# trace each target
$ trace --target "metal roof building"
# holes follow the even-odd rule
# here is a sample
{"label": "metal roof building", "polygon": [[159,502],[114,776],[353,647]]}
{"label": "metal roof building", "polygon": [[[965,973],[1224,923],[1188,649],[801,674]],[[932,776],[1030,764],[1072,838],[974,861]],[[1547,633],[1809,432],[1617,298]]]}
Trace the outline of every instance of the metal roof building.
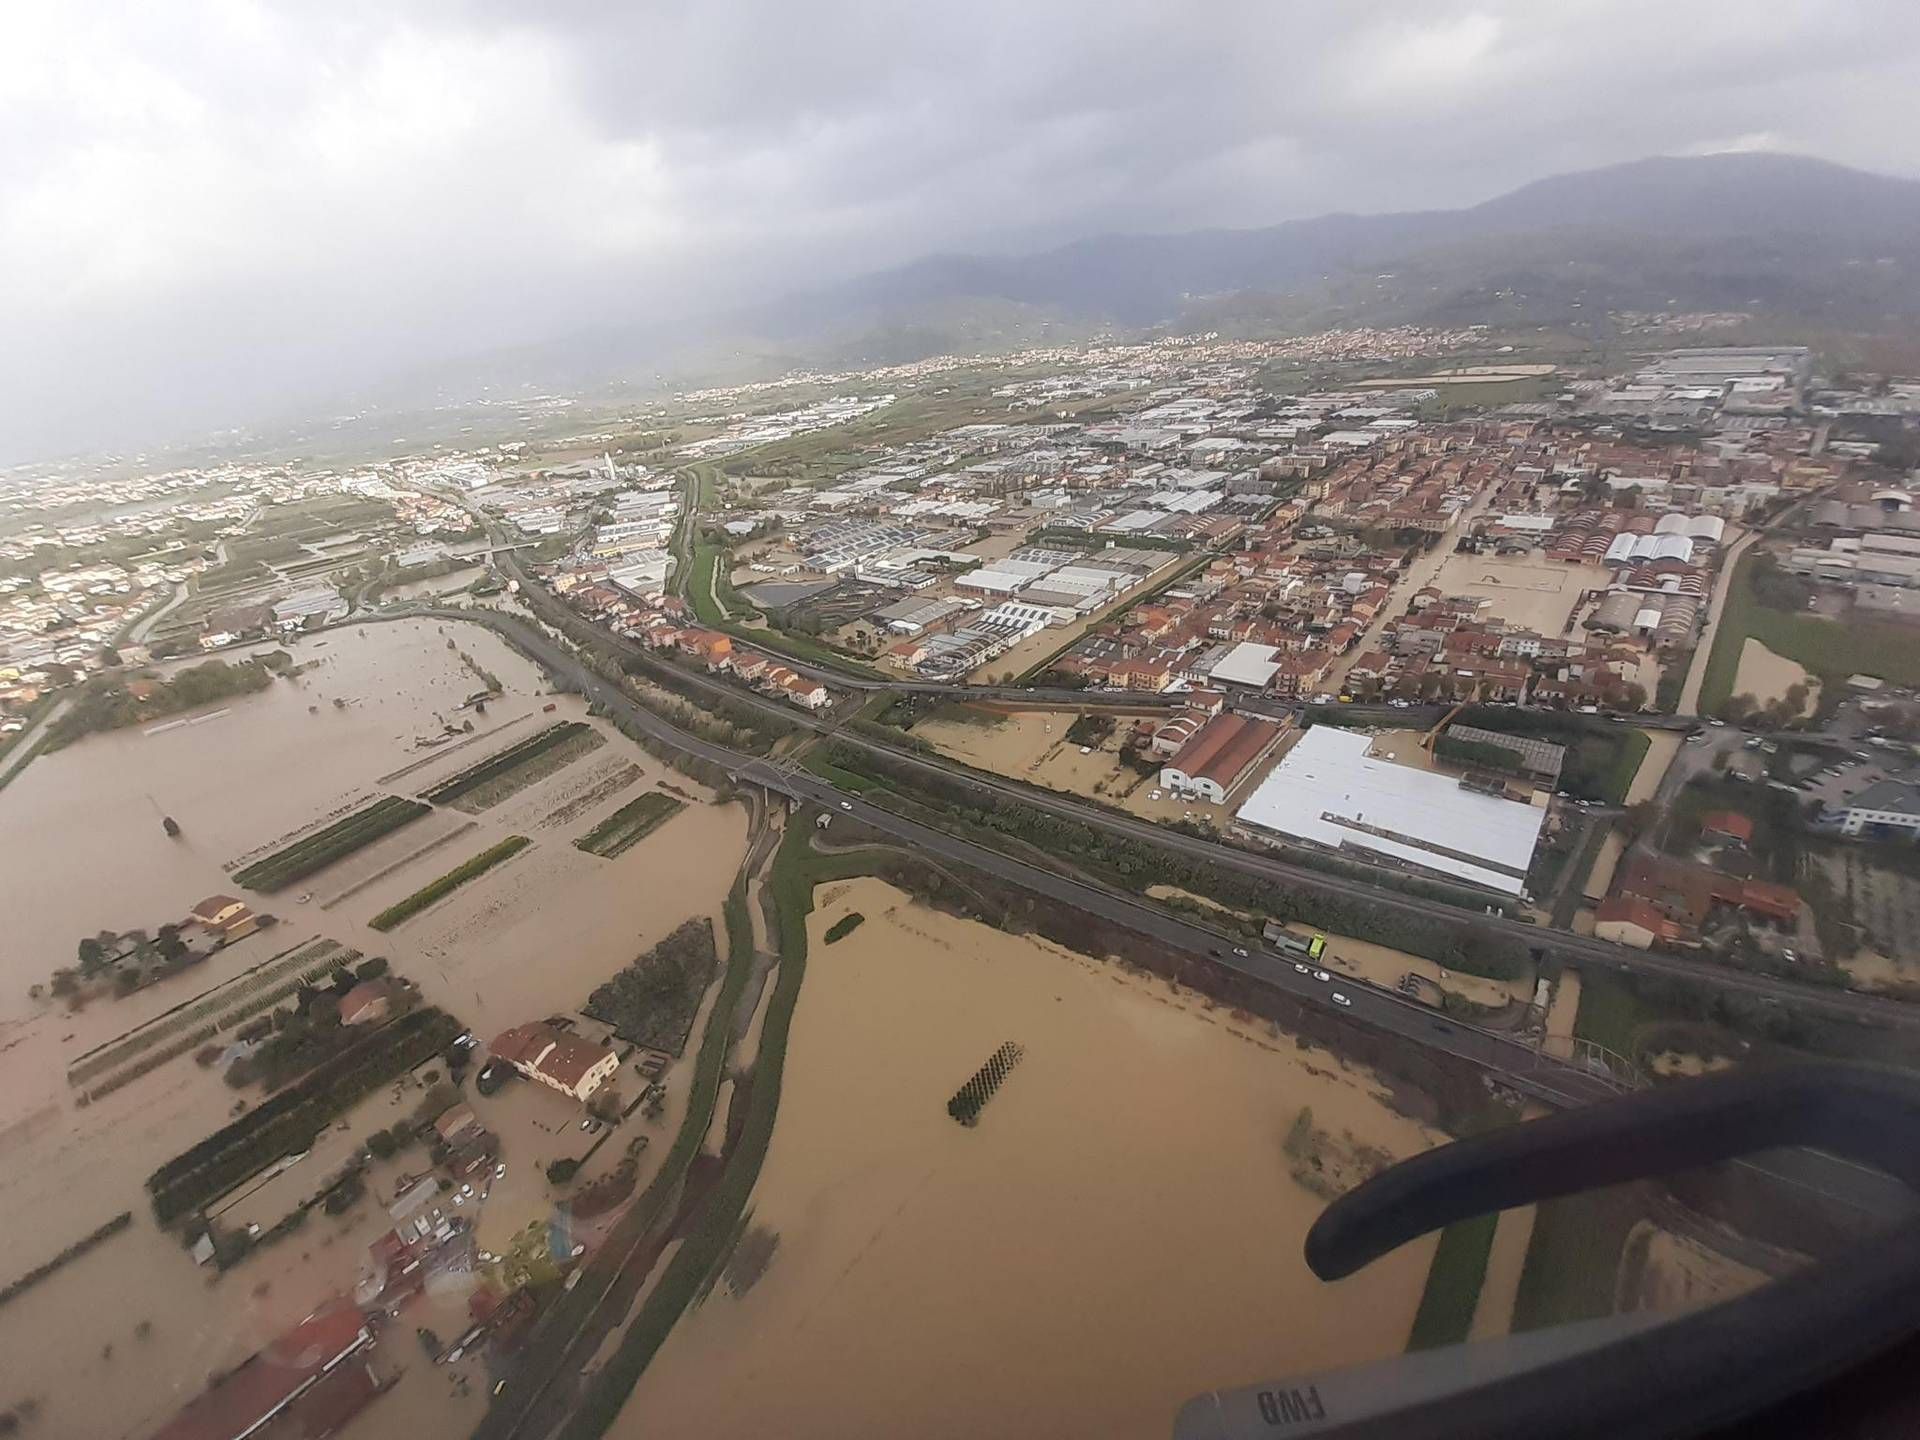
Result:
{"label": "metal roof building", "polygon": [[1350,848],[1512,896],[1523,894],[1525,876],[1547,814],[1543,808],[1465,790],[1455,778],[1371,757],[1369,735],[1324,725],[1309,730],[1239,809],[1235,818],[1254,829],[1339,850]]}

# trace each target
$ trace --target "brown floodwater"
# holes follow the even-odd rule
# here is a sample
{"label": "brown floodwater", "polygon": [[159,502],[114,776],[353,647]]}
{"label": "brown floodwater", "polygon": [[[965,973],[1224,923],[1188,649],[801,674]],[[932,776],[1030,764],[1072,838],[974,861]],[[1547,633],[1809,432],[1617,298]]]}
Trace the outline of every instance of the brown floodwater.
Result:
{"label": "brown floodwater", "polygon": [[[1440,1138],[1388,1108],[1372,1076],[1169,987],[1053,947],[932,912],[876,879],[826,886],[809,923],[810,956],[786,1057],[779,1121],[751,1205],[753,1223],[780,1235],[770,1268],[741,1298],[723,1282],[677,1326],[616,1421],[615,1436],[1164,1436],[1182,1400],[1206,1389],[1400,1352],[1431,1261],[1432,1240],[1408,1246],[1343,1282],[1323,1285],[1304,1266],[1301,1240],[1323,1203],[1291,1178],[1281,1142],[1304,1106],[1318,1127],[1406,1155]],[[948,1118],[946,1099],[1006,1040],[1026,1051],[973,1129]],[[853,909],[866,923],[829,947],[823,929]]]}
{"label": "brown floodwater", "polygon": [[[694,804],[614,861],[588,855],[569,843],[613,809],[660,780],[698,790],[607,728],[608,744],[480,815],[425,819],[275,896],[246,898],[283,922],[132,998],[94,1001],[78,1014],[26,992],[73,959],[78,938],[104,928],[157,928],[212,892],[237,891],[225,866],[380,793],[413,794],[554,721],[584,716],[578,699],[547,696],[540,673],[490,633],[472,625],[409,620],[331,631],[286,647],[312,670],[189,717],[201,723],[102,734],[37,760],[0,795],[0,906],[10,922],[0,984],[0,1284],[37,1264],[123,1210],[135,1223],[0,1310],[0,1407],[36,1399],[35,1437],[112,1437],[147,1433],[207,1381],[354,1281],[364,1246],[390,1223],[370,1200],[339,1218],[316,1214],[299,1233],[221,1277],[200,1269],[151,1219],[142,1182],[154,1167],[227,1121],[236,1093],[184,1056],[79,1110],[63,1074],[77,1056],[277,953],[320,935],[391,963],[484,1037],[526,1018],[578,1008],[594,986],[695,913],[716,916],[745,849],[742,807]],[[446,1296],[398,1321],[389,1356],[407,1369],[402,1384],[352,1425],[352,1436],[464,1434],[478,1414],[487,1384],[474,1361],[459,1375],[430,1365],[411,1335],[416,1324],[456,1334],[463,1301]],[[582,1146],[576,1119],[512,1086],[482,1116],[499,1127],[509,1171],[481,1218],[486,1240],[552,1204],[537,1164]],[[235,1220],[270,1220],[363,1135],[419,1096],[372,1095],[305,1161],[236,1206]],[[512,832],[531,836],[534,846],[386,935],[365,928],[372,914]],[[457,650],[500,679],[506,690],[484,716],[456,709],[480,684]],[[471,718],[480,738],[456,749],[423,750],[414,741]],[[647,1159],[656,1164],[684,1102],[674,1084]],[[181,821],[181,839],[163,836],[161,813]],[[619,1153],[607,1145],[588,1174]]]}

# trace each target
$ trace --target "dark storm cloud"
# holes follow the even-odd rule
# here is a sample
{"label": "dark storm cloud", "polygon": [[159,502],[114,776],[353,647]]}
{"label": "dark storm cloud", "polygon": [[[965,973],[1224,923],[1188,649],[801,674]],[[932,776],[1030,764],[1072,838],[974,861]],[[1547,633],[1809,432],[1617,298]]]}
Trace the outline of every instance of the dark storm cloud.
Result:
{"label": "dark storm cloud", "polygon": [[1026,249],[1098,231],[1262,224],[1309,213],[1469,204],[1541,175],[1650,154],[1766,146],[1911,174],[1920,82],[1920,9],[1908,1],[1506,0],[1502,3],[977,3],[941,6],[837,0],[561,5],[207,2],[163,8],[69,3],[10,13],[0,43],[0,354],[0,451],[205,426],[462,356],[627,320],[685,316],[936,251]]}

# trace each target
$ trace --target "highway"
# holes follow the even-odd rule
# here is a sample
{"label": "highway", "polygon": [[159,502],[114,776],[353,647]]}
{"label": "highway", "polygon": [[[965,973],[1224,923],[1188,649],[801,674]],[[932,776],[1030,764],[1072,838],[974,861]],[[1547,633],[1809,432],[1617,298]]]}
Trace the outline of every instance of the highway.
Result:
{"label": "highway", "polygon": [[[1126,893],[1046,871],[842,791],[808,772],[795,772],[693,736],[648,710],[525,621],[490,613],[431,609],[434,616],[482,624],[501,633],[553,674],[577,686],[586,698],[663,744],[721,766],[743,780],[846,816],[892,837],[908,848],[974,869],[1134,931],[1174,950],[1205,958],[1300,1000],[1477,1066],[1519,1093],[1553,1106],[1585,1105],[1618,1093],[1622,1087],[1612,1077],[1542,1053],[1509,1036],[1440,1015],[1423,1004],[1347,975],[1317,980],[1316,971],[1244,943],[1244,939],[1183,918]],[[1815,1151],[1789,1151],[1742,1163],[1782,1183],[1806,1188],[1879,1220],[1908,1213],[1914,1197],[1890,1177]],[[1351,1003],[1336,1006],[1335,991]]]}
{"label": "highway", "polygon": [[[1306,893],[1362,899],[1378,908],[1450,926],[1467,922],[1518,939],[1536,953],[1571,963],[1709,984],[1809,1013],[1898,1028],[1920,1028],[1920,1008],[1901,1001],[1748,972],[1685,957],[1646,951],[1496,915],[1475,915],[1445,902],[1409,894],[1392,887],[1389,872],[1378,884],[1229,846],[1054,792],[982,774],[903,746],[896,746],[703,673],[675,668],[675,675],[710,694],[750,704],[853,747],[972,789],[987,803],[1006,799]],[[547,608],[559,624],[575,626],[631,655],[645,656],[637,647],[589,624],[527,579],[509,559],[528,601]],[[727,751],[722,763],[736,769],[750,758]],[[475,618],[462,610],[435,610],[443,618]]]}

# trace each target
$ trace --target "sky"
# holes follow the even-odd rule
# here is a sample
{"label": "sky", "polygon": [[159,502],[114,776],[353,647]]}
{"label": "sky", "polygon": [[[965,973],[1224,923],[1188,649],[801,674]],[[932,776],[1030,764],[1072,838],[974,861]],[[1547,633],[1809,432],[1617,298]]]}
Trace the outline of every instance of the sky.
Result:
{"label": "sky", "polygon": [[984,0],[929,6],[890,0],[545,0],[168,1],[0,0],[0,460],[197,436],[216,427],[319,412],[505,350],[609,327],[674,325],[937,252],[1020,252],[1095,233],[1260,225],[1335,210],[1370,211],[1468,205],[1544,175],[1651,155],[1780,148],[1894,174],[1920,174],[1920,7],[1907,0],[1479,0],[1188,0]]}

